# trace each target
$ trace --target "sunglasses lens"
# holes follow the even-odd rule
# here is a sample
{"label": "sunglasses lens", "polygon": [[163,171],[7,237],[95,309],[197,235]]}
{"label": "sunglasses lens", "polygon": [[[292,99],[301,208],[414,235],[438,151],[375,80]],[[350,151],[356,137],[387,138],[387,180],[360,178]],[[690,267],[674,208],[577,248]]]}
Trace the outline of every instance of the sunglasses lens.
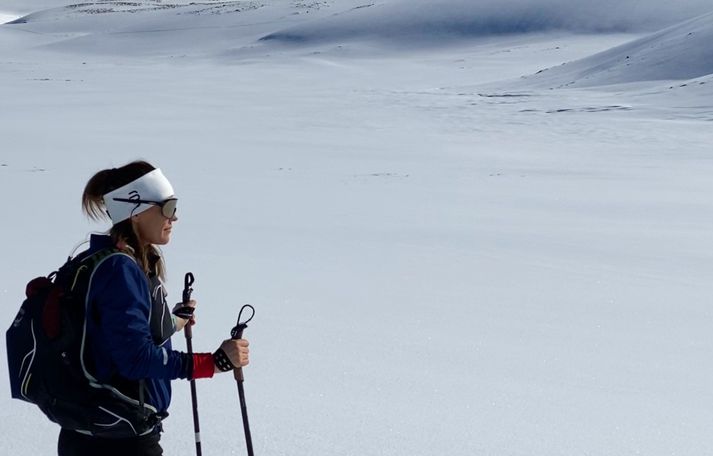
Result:
{"label": "sunglasses lens", "polygon": [[164,202],[162,208],[162,213],[164,217],[169,218],[169,219],[174,217],[177,209],[177,199],[169,199]]}

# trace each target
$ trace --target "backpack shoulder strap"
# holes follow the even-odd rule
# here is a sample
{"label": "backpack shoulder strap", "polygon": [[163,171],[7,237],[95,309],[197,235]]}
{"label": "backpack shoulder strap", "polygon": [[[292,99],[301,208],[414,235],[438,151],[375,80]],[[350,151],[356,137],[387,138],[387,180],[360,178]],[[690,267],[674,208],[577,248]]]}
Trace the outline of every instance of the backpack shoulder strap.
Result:
{"label": "backpack shoulder strap", "polygon": [[70,284],[70,291],[75,291],[76,287],[79,285],[80,277],[90,277],[95,268],[106,258],[117,253],[125,253],[121,250],[113,247],[102,249],[82,259],[76,264],[74,269],[72,272],[72,278]]}
{"label": "backpack shoulder strap", "polygon": [[[87,278],[83,282],[80,289],[85,295],[85,312],[89,310],[88,295],[90,282],[92,273],[96,267],[107,258],[116,254],[129,256],[135,262],[135,258],[124,250],[113,247],[109,247],[96,252],[82,260],[75,275],[75,286],[80,276]],[[125,401],[136,404],[139,408],[149,410],[152,414],[156,414],[156,409],[145,403],[145,390],[146,388],[144,379],[138,380],[138,400],[128,397],[112,386],[108,384],[102,384],[88,371],[84,361],[84,350],[86,339],[86,313],[85,316],[85,322],[82,334],[82,342],[80,350],[82,369],[85,377],[93,387],[107,389],[113,392],[116,396]],[[87,274],[83,275],[80,273],[86,270]]]}

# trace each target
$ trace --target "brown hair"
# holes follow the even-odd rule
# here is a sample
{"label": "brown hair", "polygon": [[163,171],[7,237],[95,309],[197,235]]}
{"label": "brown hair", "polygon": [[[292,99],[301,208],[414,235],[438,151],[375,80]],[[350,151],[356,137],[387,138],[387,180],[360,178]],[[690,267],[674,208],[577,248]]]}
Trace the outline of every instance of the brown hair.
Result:
{"label": "brown hair", "polygon": [[[103,200],[103,195],[126,185],[154,170],[154,166],[145,161],[135,161],[118,168],[106,169],[98,172],[87,182],[82,197],[82,204],[83,212],[92,220],[109,219]],[[140,242],[130,218],[113,225],[109,233],[114,244],[124,243],[129,246],[132,254],[146,274],[156,274],[163,280],[165,276],[165,266],[161,254],[157,247],[151,245],[147,247]]]}

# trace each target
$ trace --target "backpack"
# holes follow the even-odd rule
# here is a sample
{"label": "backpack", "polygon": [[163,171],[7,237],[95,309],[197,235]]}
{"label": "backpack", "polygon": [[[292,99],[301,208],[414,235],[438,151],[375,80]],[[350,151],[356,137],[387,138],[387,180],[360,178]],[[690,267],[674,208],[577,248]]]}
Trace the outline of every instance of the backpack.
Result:
{"label": "backpack", "polygon": [[111,386],[99,383],[87,372],[91,363],[84,354],[85,313],[88,290],[93,272],[103,260],[121,251],[115,249],[104,249],[90,255],[85,254],[68,260],[63,266],[48,276],[35,278],[26,285],[26,297],[13,323],[6,333],[6,344],[12,397],[37,405],[51,421],[59,424],[62,428],[100,437],[117,438],[131,437],[150,433],[161,421],[155,410],[143,401],[144,381],[139,382],[139,400],[130,398]]}

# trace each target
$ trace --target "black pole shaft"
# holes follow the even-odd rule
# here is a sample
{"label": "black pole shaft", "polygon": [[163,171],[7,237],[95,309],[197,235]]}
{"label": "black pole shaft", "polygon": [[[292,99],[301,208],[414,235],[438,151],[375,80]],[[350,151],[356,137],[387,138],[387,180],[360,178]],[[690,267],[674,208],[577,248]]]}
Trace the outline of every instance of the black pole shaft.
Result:
{"label": "black pole shaft", "polygon": [[[246,405],[244,387],[244,380],[242,368],[239,367],[234,370],[234,377],[237,384],[241,410],[245,437],[248,456],[254,456],[252,441]],[[243,326],[238,326],[232,334],[234,339],[242,339]]]}
{"label": "black pole shaft", "polygon": [[[242,380],[238,380],[237,383],[238,389],[244,428],[248,456],[254,456],[253,449],[252,441],[245,399],[244,385]],[[238,375],[237,372],[242,370],[237,368],[236,372],[236,376]]]}
{"label": "black pole shaft", "polygon": [[[200,428],[198,410],[197,393],[195,379],[191,379],[190,384],[192,407],[194,426],[194,432],[196,451],[197,456],[202,456],[201,440],[200,433]],[[192,344],[192,329],[189,321],[184,328],[188,353],[191,357],[193,353]]]}
{"label": "black pole shaft", "polygon": [[[197,393],[195,379],[191,379],[190,382],[194,428],[194,436],[197,456],[202,456],[199,418],[198,413]],[[193,291],[192,286],[194,282],[194,275],[190,272],[185,275],[183,295],[183,303],[186,304],[190,301],[192,292]],[[189,356],[193,355],[191,318],[189,318],[184,328],[184,332],[186,340],[187,349]]]}

